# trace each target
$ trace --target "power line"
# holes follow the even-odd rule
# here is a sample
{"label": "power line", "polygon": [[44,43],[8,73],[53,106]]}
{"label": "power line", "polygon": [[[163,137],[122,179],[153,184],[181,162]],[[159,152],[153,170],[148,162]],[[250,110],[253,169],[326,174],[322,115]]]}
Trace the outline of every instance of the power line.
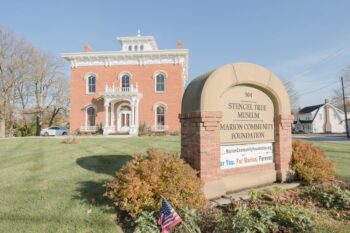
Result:
{"label": "power line", "polygon": [[299,78],[304,77],[304,75],[319,68],[319,66],[324,64],[340,55],[346,51],[346,50],[350,48],[350,46],[345,46],[337,50],[330,54],[320,61],[311,66],[309,69],[305,70],[302,72],[300,72],[297,74],[288,79],[289,80],[294,80]]}
{"label": "power line", "polygon": [[305,92],[301,94],[299,94],[299,96],[306,95],[316,92],[323,89],[327,88],[336,84],[338,84],[338,83],[333,81],[333,82],[319,88],[315,89],[311,91]]}

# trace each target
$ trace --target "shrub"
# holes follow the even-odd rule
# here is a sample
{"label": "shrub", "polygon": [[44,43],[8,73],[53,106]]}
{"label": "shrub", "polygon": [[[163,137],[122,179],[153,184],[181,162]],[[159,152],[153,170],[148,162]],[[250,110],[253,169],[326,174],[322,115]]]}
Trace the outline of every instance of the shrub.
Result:
{"label": "shrub", "polygon": [[139,136],[144,136],[149,135],[149,130],[146,122],[144,120],[143,124],[139,127]]}
{"label": "shrub", "polygon": [[79,142],[78,137],[77,139],[76,135],[67,135],[67,137],[66,135],[62,141],[63,144],[78,144]]}
{"label": "shrub", "polygon": [[141,233],[145,232],[152,233],[160,233],[158,226],[156,214],[152,211],[143,211],[140,215],[135,221],[136,225],[135,233]]}
{"label": "shrub", "polygon": [[252,233],[258,232],[261,233],[267,233],[271,231],[276,227],[272,221],[271,220],[274,215],[274,213],[271,208],[265,207],[258,208],[253,210],[249,210],[247,207],[243,206],[238,211],[236,215],[232,217],[233,225],[233,232]]}
{"label": "shrub", "polygon": [[35,135],[35,125],[33,124],[25,125],[21,126],[16,124],[14,126],[14,136],[18,137],[31,136]]}
{"label": "shrub", "polygon": [[[225,228],[226,229],[230,229],[232,225],[230,219],[227,221],[224,220],[223,212],[219,209],[215,208],[205,208],[199,212],[199,217],[198,224],[200,228],[202,233],[204,233],[223,232]],[[225,222],[229,222],[226,225]],[[215,231],[215,230],[219,230],[220,231]]]}
{"label": "shrub", "polygon": [[189,231],[193,233],[201,233],[201,231],[198,225],[199,219],[199,217],[197,211],[198,210],[185,208],[186,209],[181,210],[180,209],[178,214],[179,214],[183,221],[183,223],[178,224],[172,231],[172,233],[178,233],[189,232]]}
{"label": "shrub", "polygon": [[101,121],[98,128],[98,132],[99,134],[103,134],[103,125]]}
{"label": "shrub", "polygon": [[303,142],[299,140],[293,143],[293,151],[291,165],[292,165],[292,169],[296,172],[297,178],[306,183],[306,184],[310,184],[316,182],[322,182],[334,179],[335,171],[332,162],[326,159],[324,153],[318,148],[309,143]]}
{"label": "shrub", "polygon": [[287,227],[293,230],[293,232],[302,233],[306,233],[313,232],[314,226],[315,228],[314,221],[314,215],[304,210],[304,209],[293,206],[287,205],[282,205],[284,206],[279,206],[275,208],[275,215],[272,220],[278,223],[278,225],[282,226]]}
{"label": "shrub", "polygon": [[332,186],[330,187],[329,187],[324,190],[319,190],[315,189],[313,193],[313,197],[326,208],[334,208],[340,210],[342,210],[350,207],[350,191],[346,190],[342,190],[340,187],[336,186]]}
{"label": "shrub", "polygon": [[175,154],[171,154],[161,153],[151,148],[146,155],[140,154],[134,155],[134,159],[128,163],[117,173],[115,178],[105,184],[107,191],[105,195],[112,200],[115,206],[125,211],[135,218],[148,207],[158,211],[160,208],[162,194],[176,210],[185,208],[200,209],[205,206],[206,200],[202,188],[202,181],[197,176],[197,172],[193,169]]}

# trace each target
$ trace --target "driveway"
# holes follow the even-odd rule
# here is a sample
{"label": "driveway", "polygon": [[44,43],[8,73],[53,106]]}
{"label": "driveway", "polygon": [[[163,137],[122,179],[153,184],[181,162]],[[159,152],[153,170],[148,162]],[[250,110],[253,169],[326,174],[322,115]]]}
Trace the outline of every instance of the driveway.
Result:
{"label": "driveway", "polygon": [[309,141],[319,141],[339,143],[349,143],[350,145],[350,139],[347,139],[346,134],[293,134],[292,137],[293,139],[297,139]]}

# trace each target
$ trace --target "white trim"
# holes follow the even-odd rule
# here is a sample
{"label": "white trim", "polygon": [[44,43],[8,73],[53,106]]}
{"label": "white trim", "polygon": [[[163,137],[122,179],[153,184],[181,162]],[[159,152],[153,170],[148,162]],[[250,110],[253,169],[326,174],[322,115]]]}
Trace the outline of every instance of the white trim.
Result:
{"label": "white trim", "polygon": [[[132,74],[130,72],[126,71],[123,71],[119,73],[118,77],[120,90],[123,92],[129,92],[132,86],[131,82],[132,78]],[[129,76],[129,88],[127,88],[124,90],[123,91],[122,82],[122,77],[125,75]]]}
{"label": "white trim", "polygon": [[95,112],[95,126],[96,126],[97,110],[97,106],[94,104],[89,104],[84,106],[85,118],[85,128],[86,128],[90,127],[88,125],[88,111],[86,111],[90,108],[93,108]]}
{"label": "white trim", "polygon": [[117,76],[118,81],[121,81],[122,76],[124,75],[128,75],[130,78],[131,81],[132,77],[133,77],[131,72],[127,71],[122,71],[118,73],[118,78]]}
{"label": "white trim", "polygon": [[[117,117],[116,116],[117,120],[117,131],[122,132],[130,131],[130,129],[132,126],[132,121],[131,117],[133,109],[132,108],[130,103],[121,103],[117,108],[115,113]],[[120,107],[122,107],[126,106],[130,108],[130,111],[122,111],[129,114],[129,129],[124,131],[121,131],[121,119],[120,114],[122,113],[120,109],[122,108]]]}
{"label": "white trim", "polygon": [[188,78],[188,60],[189,53],[188,49],[170,49],[166,50],[148,50],[131,52],[127,51],[92,52],[68,53],[61,54],[61,56],[70,62],[72,68],[82,67],[89,66],[104,66],[106,67],[118,65],[139,65],[141,66],[151,64],[165,64],[182,65],[182,74],[184,87]]}
{"label": "white trim", "polygon": [[88,108],[92,107],[96,110],[97,110],[97,106],[95,104],[92,103],[84,105],[83,109],[85,112]]}
{"label": "white trim", "polygon": [[166,120],[167,122],[166,116],[167,110],[168,112],[168,107],[166,103],[162,102],[158,102],[153,105],[154,115],[154,126],[155,128],[159,128],[157,122],[157,108],[161,106],[163,106],[165,111],[164,112],[164,125],[166,125]]}
{"label": "white trim", "polygon": [[[84,77],[85,82],[86,86],[85,91],[86,94],[96,94],[97,92],[97,87],[98,75],[95,73],[93,72],[89,72],[85,74]],[[95,92],[89,92],[89,77],[91,77],[91,76],[95,77]]]}
{"label": "white trim", "polygon": [[[154,89],[155,93],[165,93],[166,91],[166,82],[167,76],[168,78],[167,72],[166,72],[162,70],[156,70],[158,71],[154,72],[153,76],[154,82]],[[164,76],[164,90],[162,91],[157,91],[157,77],[160,73],[161,74]]]}

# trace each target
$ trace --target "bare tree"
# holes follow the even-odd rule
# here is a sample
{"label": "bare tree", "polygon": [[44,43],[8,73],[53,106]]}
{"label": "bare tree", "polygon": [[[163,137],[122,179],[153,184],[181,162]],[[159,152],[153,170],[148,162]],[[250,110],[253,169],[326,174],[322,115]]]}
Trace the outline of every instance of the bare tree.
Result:
{"label": "bare tree", "polygon": [[[343,109],[343,100],[342,89],[340,81],[340,78],[339,81],[339,85],[337,88],[333,89],[333,95],[331,99],[331,103],[340,109]],[[344,86],[345,94],[346,96],[350,95],[350,65],[343,70],[342,75],[344,79]],[[350,100],[347,100],[347,105],[350,109]]]}
{"label": "bare tree", "polygon": [[288,93],[290,100],[291,104],[292,112],[297,111],[297,110],[299,107],[299,94],[296,90],[293,82],[292,81],[284,80],[283,79],[283,83]]}
{"label": "bare tree", "polygon": [[42,123],[45,111],[47,111],[54,102],[57,96],[53,95],[54,91],[56,87],[57,80],[64,75],[63,68],[64,68],[63,61],[49,54],[43,52],[37,51],[32,55],[33,67],[32,85],[34,92],[35,105],[36,125],[36,135],[39,136],[41,131]]}
{"label": "bare tree", "polygon": [[14,32],[4,27],[0,27],[0,96],[0,137],[5,137],[5,123],[11,134],[14,122],[14,116],[15,108],[17,97],[16,86],[18,81],[24,78],[24,77],[28,72],[28,60],[27,51],[31,46],[23,40],[18,39]]}
{"label": "bare tree", "polygon": [[49,122],[49,126],[52,126],[56,116],[60,113],[62,113],[66,115],[69,110],[69,83],[67,78],[63,76],[57,78],[54,89],[52,93],[53,100],[50,107],[49,112],[50,118]]}

